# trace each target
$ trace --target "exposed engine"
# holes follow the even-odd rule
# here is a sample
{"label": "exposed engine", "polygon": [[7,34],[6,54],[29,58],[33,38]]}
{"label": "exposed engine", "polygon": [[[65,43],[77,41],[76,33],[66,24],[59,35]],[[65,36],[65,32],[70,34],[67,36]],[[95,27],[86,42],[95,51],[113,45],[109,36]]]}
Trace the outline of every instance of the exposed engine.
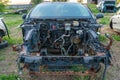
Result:
{"label": "exposed engine", "polygon": [[[39,20],[33,19],[35,20],[31,20],[25,23],[21,26],[23,34],[23,39],[24,43],[23,43],[19,52],[20,54],[18,59],[18,63],[19,69],[20,70],[26,66],[27,65],[26,69],[27,68],[31,73],[31,71],[36,72],[40,71],[39,68],[41,66],[47,66],[49,70],[59,71],[63,70],[64,71],[71,68],[70,67],[70,66],[79,65],[83,65],[83,66],[88,68],[88,70],[95,70],[92,72],[98,72],[100,69],[100,63],[106,64],[105,65],[104,73],[105,75],[106,67],[111,63],[110,60],[111,56],[109,50],[112,43],[112,41],[108,35],[106,35],[110,40],[110,44],[106,46],[102,44],[99,40],[99,36],[96,31],[98,27],[101,27],[97,24],[92,24],[89,20],[85,19],[77,20],[68,20],[70,21],[64,20],[58,20],[60,21],[54,20]],[[24,63],[24,67],[20,67],[20,63]],[[103,78],[104,80],[104,75]]]}
{"label": "exposed engine", "polygon": [[[93,40],[98,40],[98,36],[96,32],[95,33],[95,28],[93,30],[93,27],[95,27],[97,28],[98,25],[92,25],[84,21],[78,22],[80,21],[68,21],[62,22],[50,21],[46,21],[44,22],[39,22],[33,23],[36,25],[26,24],[25,24],[22,26],[24,39],[26,50],[27,53],[38,52],[40,52],[40,54],[46,56],[44,55],[54,54],[54,53],[56,54],[68,56],[69,55],[79,55],[79,52],[81,55],[85,55],[82,53],[86,53],[87,51],[86,52],[87,47],[91,47],[93,45],[89,46],[87,45],[90,44],[91,40],[89,39],[94,39],[91,41],[94,42]],[[93,52],[92,54],[94,54]]]}

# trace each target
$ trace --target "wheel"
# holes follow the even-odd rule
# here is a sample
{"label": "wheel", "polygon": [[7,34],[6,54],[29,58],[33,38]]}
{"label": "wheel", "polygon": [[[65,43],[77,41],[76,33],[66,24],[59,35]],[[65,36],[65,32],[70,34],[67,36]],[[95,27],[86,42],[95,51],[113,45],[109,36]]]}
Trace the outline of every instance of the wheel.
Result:
{"label": "wheel", "polygon": [[6,41],[2,41],[0,44],[0,49],[2,49],[8,46],[8,42]]}
{"label": "wheel", "polygon": [[112,30],[113,28],[113,22],[111,21],[109,25]]}

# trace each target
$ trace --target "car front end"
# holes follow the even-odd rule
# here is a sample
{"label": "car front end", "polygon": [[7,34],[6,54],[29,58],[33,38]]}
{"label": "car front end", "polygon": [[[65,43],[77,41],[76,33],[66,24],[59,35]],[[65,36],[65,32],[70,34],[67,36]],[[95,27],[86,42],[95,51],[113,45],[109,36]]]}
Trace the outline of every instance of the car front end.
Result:
{"label": "car front end", "polygon": [[[18,64],[18,67],[20,72],[25,68],[28,70],[30,75],[42,75],[47,74],[52,75],[50,74],[57,75],[74,75],[74,74],[78,75],[82,74],[83,75],[92,75],[96,73],[100,70],[101,63],[103,63],[105,67],[104,72],[102,78],[102,80],[104,80],[104,78],[107,66],[111,64],[110,60],[111,58],[110,52],[109,50],[112,43],[112,39],[107,35],[106,36],[110,39],[110,43],[106,46],[99,41],[99,36],[96,31],[96,28],[100,27],[100,25],[96,23],[95,19],[88,9],[82,5],[77,3],[58,3],[54,2],[56,3],[42,3],[35,7],[27,16],[24,23],[21,26],[23,37],[23,44],[22,44],[18,47],[13,47],[13,49],[18,51],[19,55],[17,60]],[[84,67],[84,69],[80,70],[81,72],[71,69],[75,66],[80,66]],[[39,15],[35,15],[38,14],[39,12]],[[74,68],[77,69],[76,67]]]}

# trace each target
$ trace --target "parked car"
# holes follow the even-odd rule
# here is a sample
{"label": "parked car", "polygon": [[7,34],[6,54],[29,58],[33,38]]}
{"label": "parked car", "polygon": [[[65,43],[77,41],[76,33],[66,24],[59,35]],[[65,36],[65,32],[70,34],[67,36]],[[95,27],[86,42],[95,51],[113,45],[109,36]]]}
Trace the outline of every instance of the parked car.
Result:
{"label": "parked car", "polygon": [[27,9],[19,9],[14,12],[16,14],[20,14],[27,13]]}
{"label": "parked car", "polygon": [[116,12],[116,10],[117,10],[115,5],[117,5],[115,3],[117,2],[114,0],[103,0],[105,1],[101,1],[97,6],[98,10],[101,12]]}
{"label": "parked car", "polygon": [[0,18],[0,49],[1,49],[8,46],[8,42],[2,39],[4,37],[2,36],[6,36],[8,33],[7,27],[6,26],[2,18]]}
{"label": "parked car", "polygon": [[112,29],[116,29],[120,30],[120,10],[118,10],[118,11],[115,15],[111,17],[110,22],[110,28]]}
{"label": "parked car", "polygon": [[[81,66],[81,65],[86,69],[81,70],[81,73],[85,74],[90,73],[86,71],[90,71],[92,74],[99,72],[101,63],[105,64],[104,74],[103,72],[102,80],[104,80],[104,76],[106,71],[107,66],[111,63],[110,61],[111,55],[110,57],[110,52],[109,50],[112,43],[110,39],[110,43],[107,47],[99,41],[98,36],[99,36],[96,30],[101,26],[96,22],[96,19],[103,18],[103,14],[98,14],[97,13],[96,18],[88,7],[78,3],[62,2],[47,2],[39,4],[28,14],[23,16],[24,23],[21,26],[23,37],[23,44],[18,47],[16,47],[16,50],[18,50],[19,55],[17,59],[19,71],[23,70],[24,68],[28,69],[30,76],[39,75],[44,75],[45,73],[40,69],[41,65],[42,67],[49,75],[53,74],[54,75],[59,75],[58,73],[63,70],[62,75],[75,75],[80,74],[80,72],[76,73],[68,71],[73,69],[70,68],[73,66]],[[53,71],[56,73],[51,73]],[[13,47],[14,49],[15,51],[15,47]],[[108,34],[107,37],[109,37]]]}

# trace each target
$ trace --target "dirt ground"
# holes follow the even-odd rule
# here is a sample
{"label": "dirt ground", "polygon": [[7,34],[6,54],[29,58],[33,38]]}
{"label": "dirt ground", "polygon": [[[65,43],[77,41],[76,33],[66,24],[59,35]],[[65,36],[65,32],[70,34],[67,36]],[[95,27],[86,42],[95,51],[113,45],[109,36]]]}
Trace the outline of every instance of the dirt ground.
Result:
{"label": "dirt ground", "polygon": [[[12,47],[11,46],[13,45],[9,45],[8,47],[2,50],[0,50],[0,56],[3,56],[1,57],[3,58],[0,57],[0,74],[9,74],[13,73],[13,74],[15,73],[16,74],[18,70],[17,69],[17,65],[16,61],[17,57],[17,53],[12,51]],[[109,66],[106,77],[107,79],[105,80],[120,80],[120,41],[118,42],[119,41],[114,41],[112,46],[111,49],[112,54],[113,58],[113,59],[112,63],[113,61],[113,66]],[[115,33],[116,34],[115,32],[105,27],[106,28],[102,28],[102,34],[106,33],[107,32],[111,32],[111,34]],[[72,78],[70,77],[65,77],[67,78],[63,77],[59,77],[59,80],[61,79],[62,80],[72,80]],[[50,78],[49,76],[47,79],[45,79],[43,80],[48,80],[48,79],[49,78],[49,80],[54,80],[58,80],[58,77],[57,79],[55,78],[50,79]],[[79,79],[74,79],[77,80]]]}

